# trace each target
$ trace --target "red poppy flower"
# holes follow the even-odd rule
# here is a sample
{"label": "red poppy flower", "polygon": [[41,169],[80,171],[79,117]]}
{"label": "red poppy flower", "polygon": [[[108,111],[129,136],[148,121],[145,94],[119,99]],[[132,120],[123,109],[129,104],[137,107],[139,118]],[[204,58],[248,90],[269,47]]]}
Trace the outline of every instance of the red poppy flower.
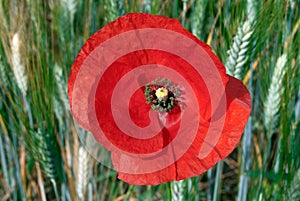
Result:
{"label": "red poppy flower", "polygon": [[[119,178],[131,184],[144,185],[149,184],[154,185],[164,182],[189,178],[201,174],[229,155],[239,141],[251,110],[250,94],[242,82],[226,74],[224,66],[212,52],[209,46],[202,42],[182,27],[178,20],[155,15],[132,13],[121,17],[105,26],[89,38],[74,61],[69,78],[68,91],[72,113],[81,126],[92,132],[96,141],[111,151],[112,164],[118,173]],[[145,86],[158,78],[166,78],[171,81],[182,91],[180,104],[169,112],[157,113],[147,104],[144,92]]]}

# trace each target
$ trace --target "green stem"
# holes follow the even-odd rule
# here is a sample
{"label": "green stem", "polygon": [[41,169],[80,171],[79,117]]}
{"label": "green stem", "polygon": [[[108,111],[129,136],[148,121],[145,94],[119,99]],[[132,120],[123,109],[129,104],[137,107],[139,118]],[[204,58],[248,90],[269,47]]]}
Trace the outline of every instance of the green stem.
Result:
{"label": "green stem", "polygon": [[168,182],[167,186],[168,184],[168,201],[172,201],[172,195],[171,182]]}
{"label": "green stem", "polygon": [[215,201],[219,200],[220,189],[221,185],[221,176],[223,168],[223,161],[220,161],[217,165],[217,170],[216,175],[214,188],[213,201]]}
{"label": "green stem", "polygon": [[263,163],[260,173],[259,182],[257,190],[256,197],[258,199],[260,195],[260,194],[262,191],[262,182],[265,175],[265,168],[267,164],[268,158],[270,156],[271,148],[271,140],[269,137],[268,139],[269,142],[268,142],[264,152]]}
{"label": "green stem", "polygon": [[130,195],[131,195],[133,191],[135,186],[134,185],[130,185],[126,194],[126,196],[124,200],[124,201],[128,201],[130,197]]}
{"label": "green stem", "polygon": [[54,179],[51,179],[52,184],[54,189],[55,196],[57,201],[60,201],[60,198],[58,192],[56,183]]}
{"label": "green stem", "polygon": [[187,0],[182,0],[183,4],[183,9],[182,13],[183,11],[182,19],[181,23],[183,27],[185,24],[186,15],[187,9]]}

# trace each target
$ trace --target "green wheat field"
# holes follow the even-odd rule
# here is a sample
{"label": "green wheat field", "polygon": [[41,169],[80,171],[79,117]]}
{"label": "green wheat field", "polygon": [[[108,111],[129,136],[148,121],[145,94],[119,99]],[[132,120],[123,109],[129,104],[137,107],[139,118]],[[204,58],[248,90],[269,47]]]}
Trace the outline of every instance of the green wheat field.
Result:
{"label": "green wheat field", "polygon": [[[300,100],[300,0],[128,0],[1,0],[0,7],[0,165],[0,200],[50,200],[73,201],[79,200],[100,201],[135,201],[139,200],[156,201],[160,200],[187,201],[211,200],[215,201],[248,200],[300,201]],[[157,186],[134,186],[117,179],[117,173],[94,160],[85,150],[78,136],[78,130],[71,114],[67,94],[67,82],[71,66],[82,46],[91,35],[111,21],[129,12],[144,12],[178,19],[186,29],[211,46],[214,52],[225,65],[227,73],[243,81],[251,93],[252,101],[252,112],[240,142],[230,156],[220,162],[206,173],[183,181],[164,183]]]}

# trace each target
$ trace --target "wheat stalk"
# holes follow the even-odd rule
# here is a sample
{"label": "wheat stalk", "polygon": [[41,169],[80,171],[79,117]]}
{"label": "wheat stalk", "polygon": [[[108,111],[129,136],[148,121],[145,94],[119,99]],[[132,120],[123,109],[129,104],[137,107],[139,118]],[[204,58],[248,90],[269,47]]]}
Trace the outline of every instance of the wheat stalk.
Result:
{"label": "wheat stalk", "polygon": [[[62,73],[62,68],[57,64],[55,64],[54,67],[54,75],[58,91],[59,95],[60,98],[63,103],[66,110],[68,111],[70,110],[68,97],[67,96],[67,85],[64,79],[63,72]],[[56,103],[60,104],[57,102],[56,102]]]}
{"label": "wheat stalk", "polygon": [[177,181],[171,182],[171,187],[172,197],[172,201],[183,201],[184,199],[183,193],[184,191],[185,185],[184,180],[179,180],[181,181]]}
{"label": "wheat stalk", "polygon": [[[242,150],[243,156],[241,162],[241,170],[240,168],[241,173],[239,177],[239,185],[237,199],[239,201],[243,201],[247,200],[249,183],[250,178],[244,173],[248,171],[249,171],[251,164],[251,149],[252,133],[251,129],[252,125],[252,117],[250,116],[243,135],[242,142]],[[257,2],[254,0],[247,0],[247,19],[249,20],[245,21],[250,25],[246,25],[245,30],[241,30],[246,32],[250,30],[252,24],[252,27],[254,27],[256,14],[257,10]],[[252,71],[253,65],[248,73],[251,73],[251,78],[248,86],[249,88],[250,93],[251,95],[252,87]],[[246,41],[246,44],[241,44],[242,48],[243,46],[248,48],[248,43],[250,43]],[[239,72],[239,74],[237,78],[241,79],[242,77]],[[249,33],[249,38],[251,37],[252,33]],[[241,66],[240,68],[240,72],[242,70]],[[245,63],[247,59],[248,58],[245,58]]]}
{"label": "wheat stalk", "polygon": [[3,64],[1,54],[0,57],[0,86],[2,89],[8,86],[8,82],[6,69],[5,68]]}
{"label": "wheat stalk", "polygon": [[19,34],[17,33],[15,33],[11,41],[12,62],[12,68],[16,81],[17,84],[23,95],[26,96],[27,90],[27,76],[25,71],[25,67],[23,65],[21,61],[20,48]]}
{"label": "wheat stalk", "polygon": [[2,134],[4,138],[5,137],[4,134],[0,128],[0,153],[1,165],[1,169],[3,176],[5,182],[9,189],[10,187],[10,181],[8,172],[9,172],[7,166],[8,168],[7,161],[7,160],[5,156],[6,151],[5,150],[4,144],[2,140]]}
{"label": "wheat stalk", "polygon": [[227,73],[228,74],[237,78],[238,79],[242,79],[242,75],[244,68],[243,68],[248,59],[247,54],[251,37],[253,32],[252,31],[251,23],[248,19],[243,25],[238,28],[238,32],[234,38],[233,43],[229,51],[228,52],[228,58],[225,65]]}
{"label": "wheat stalk", "polygon": [[295,117],[296,121],[300,121],[299,116],[300,118],[300,87],[298,90],[298,96],[297,94],[298,98],[298,101],[296,102],[295,109]]}
{"label": "wheat stalk", "polygon": [[191,29],[193,34],[197,36],[198,38],[202,39],[203,33],[204,33],[202,29],[204,20],[206,6],[208,2],[206,1],[208,0],[198,0],[194,2],[194,10],[192,20],[192,25]]}
{"label": "wheat stalk", "polygon": [[36,162],[37,175],[38,179],[38,183],[40,190],[42,201],[46,201],[46,196],[45,192],[44,183],[42,175],[39,164],[40,163]]}
{"label": "wheat stalk", "polygon": [[53,100],[53,105],[54,113],[56,117],[61,125],[63,124],[63,115],[64,115],[63,111],[64,111],[61,103],[56,96],[53,96],[52,102]]}
{"label": "wheat stalk", "polygon": [[185,23],[187,10],[187,0],[182,0],[183,7],[182,12],[182,19],[181,23],[184,27]]}
{"label": "wheat stalk", "polygon": [[264,121],[265,127],[270,131],[271,135],[276,126],[279,118],[278,113],[280,109],[281,95],[282,91],[284,90],[284,86],[282,84],[282,80],[285,74],[286,70],[285,65],[287,61],[287,55],[285,52],[284,54],[280,56],[277,60],[275,68],[272,77],[266,100],[264,106]]}

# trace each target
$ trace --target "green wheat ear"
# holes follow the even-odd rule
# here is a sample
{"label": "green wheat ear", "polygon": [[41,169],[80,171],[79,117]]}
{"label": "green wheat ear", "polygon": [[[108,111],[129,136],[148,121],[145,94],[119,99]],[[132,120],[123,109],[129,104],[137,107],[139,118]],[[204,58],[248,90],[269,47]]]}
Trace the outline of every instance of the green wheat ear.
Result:
{"label": "green wheat ear", "polygon": [[171,186],[172,198],[173,201],[184,201],[184,196],[185,184],[184,180],[179,180],[181,181],[175,181],[171,182]]}
{"label": "green wheat ear", "polygon": [[110,22],[114,20],[120,16],[124,15],[125,13],[124,7],[124,3],[123,1],[113,0],[104,0],[105,4],[104,9],[106,10],[107,14],[105,18],[106,18],[107,22]]}
{"label": "green wheat ear", "polygon": [[242,79],[244,68],[245,65],[248,59],[247,54],[249,50],[249,45],[252,34],[253,33],[251,23],[248,19],[244,24],[239,27],[238,32],[234,38],[233,43],[229,51],[228,52],[228,58],[225,65],[227,73],[232,76],[236,77],[238,79]]}
{"label": "green wheat ear", "polygon": [[23,95],[26,96],[26,95],[28,88],[28,79],[25,67],[23,61],[24,58],[22,58],[20,50],[21,46],[20,37],[19,33],[15,33],[12,38],[11,43],[12,63],[12,68],[15,78],[16,83]]}
{"label": "green wheat ear", "polygon": [[198,0],[194,2],[194,12],[192,12],[192,23],[191,30],[192,28],[192,33],[198,37],[199,39],[204,40],[204,35],[203,28],[205,16],[205,12],[207,4],[208,4],[208,0]]}
{"label": "green wheat ear", "polygon": [[267,132],[271,135],[277,127],[279,116],[280,105],[282,97],[282,91],[283,93],[285,87],[282,83],[283,78],[285,74],[286,70],[285,66],[287,61],[287,56],[285,52],[284,54],[280,56],[277,60],[275,68],[273,73],[266,100],[264,104],[264,122],[266,129],[270,132]]}
{"label": "green wheat ear", "polygon": [[59,148],[58,143],[54,134],[47,132],[43,133],[41,132],[43,131],[40,130],[36,131],[30,131],[30,135],[27,140],[28,140],[28,145],[29,151],[37,162],[39,162],[44,173],[52,180],[62,180],[62,166],[63,162],[61,157]]}
{"label": "green wheat ear", "polygon": [[84,196],[89,182],[92,171],[93,161],[92,157],[90,155],[83,146],[80,146],[78,153],[78,168],[76,182],[76,191],[78,196],[80,200],[84,200]]}

